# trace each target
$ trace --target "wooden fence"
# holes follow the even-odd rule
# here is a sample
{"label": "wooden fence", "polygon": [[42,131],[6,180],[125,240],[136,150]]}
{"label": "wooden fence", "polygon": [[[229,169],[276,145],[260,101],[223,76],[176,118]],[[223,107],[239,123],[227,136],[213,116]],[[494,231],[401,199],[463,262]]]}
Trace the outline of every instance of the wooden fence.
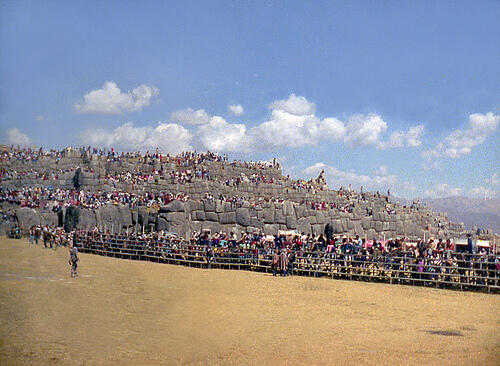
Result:
{"label": "wooden fence", "polygon": [[[498,256],[488,255],[474,255],[454,253],[446,259],[438,258],[415,258],[409,252],[399,256],[379,255],[346,255],[322,252],[296,252],[295,259],[291,264],[289,272],[295,275],[387,283],[393,284],[414,285],[463,290],[482,291],[490,293],[500,293],[500,265]],[[271,272],[272,250],[249,250],[222,248],[214,248],[208,251],[206,246],[190,244],[176,240],[149,241],[113,236],[106,237],[77,234],[74,243],[81,252],[135,260],[143,260],[194,267],[245,270]]]}

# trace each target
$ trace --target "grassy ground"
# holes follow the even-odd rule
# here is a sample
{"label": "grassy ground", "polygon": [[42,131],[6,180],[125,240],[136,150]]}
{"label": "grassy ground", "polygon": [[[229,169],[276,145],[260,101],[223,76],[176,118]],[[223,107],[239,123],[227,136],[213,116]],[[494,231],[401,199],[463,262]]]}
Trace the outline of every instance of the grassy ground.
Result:
{"label": "grassy ground", "polygon": [[80,254],[80,277],[70,279],[67,249],[49,250],[20,241],[0,238],[0,364],[5,365],[393,365],[500,365],[500,296],[496,295],[381,284],[296,277],[282,278],[266,274],[240,271],[206,270]]}

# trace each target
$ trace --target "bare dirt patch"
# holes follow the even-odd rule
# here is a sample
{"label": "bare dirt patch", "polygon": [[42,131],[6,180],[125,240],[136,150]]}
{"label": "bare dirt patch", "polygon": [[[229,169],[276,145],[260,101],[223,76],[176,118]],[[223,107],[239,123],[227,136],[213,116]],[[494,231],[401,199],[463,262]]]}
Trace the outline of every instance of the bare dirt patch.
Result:
{"label": "bare dirt patch", "polygon": [[[80,277],[72,280],[69,276],[68,254],[66,249],[50,250],[19,241],[0,238],[0,364],[5,365],[365,365],[414,364],[437,365],[500,365],[500,296],[484,294],[382,284],[297,277],[283,278],[261,273],[239,271],[207,270],[81,254]],[[457,332],[463,336],[428,334],[428,330]]]}

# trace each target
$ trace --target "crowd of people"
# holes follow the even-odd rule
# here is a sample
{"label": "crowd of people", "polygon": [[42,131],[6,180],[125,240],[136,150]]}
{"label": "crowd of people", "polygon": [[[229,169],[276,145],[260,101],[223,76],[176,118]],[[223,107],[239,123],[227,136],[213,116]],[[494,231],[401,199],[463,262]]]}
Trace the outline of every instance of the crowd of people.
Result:
{"label": "crowd of people", "polygon": [[29,230],[29,244],[39,244],[43,243],[44,248],[56,249],[63,246],[63,247],[72,246],[74,237],[75,231],[66,232],[62,227],[43,225],[33,225]]}
{"label": "crowd of people", "polygon": [[132,208],[141,206],[148,207],[159,205],[165,205],[175,200],[184,202],[190,199],[189,194],[167,192],[136,194],[121,191],[97,192],[72,189],[65,189],[45,187],[32,187],[16,190],[0,189],[0,203],[6,202],[24,207],[36,208],[37,207],[44,208],[76,206],[89,209],[95,209],[110,204],[115,205],[122,204]]}
{"label": "crowd of people", "polygon": [[144,255],[158,258],[205,263],[209,266],[215,264],[250,265],[250,268],[268,268],[275,274],[287,275],[311,273],[315,276],[332,275],[346,276],[363,275],[372,279],[423,280],[430,284],[438,282],[483,285],[500,278],[500,257],[483,250],[474,253],[467,248],[464,254],[457,250],[451,240],[420,240],[416,243],[410,243],[404,238],[397,238],[384,241],[368,240],[355,236],[337,236],[321,235],[317,236],[294,233],[271,236],[257,233],[247,234],[238,237],[233,233],[194,233],[190,239],[185,240],[165,232],[112,234],[108,232],[101,232],[97,230],[89,232],[75,232],[75,242],[82,251],[107,251],[109,255],[113,254],[126,255],[131,257]]}

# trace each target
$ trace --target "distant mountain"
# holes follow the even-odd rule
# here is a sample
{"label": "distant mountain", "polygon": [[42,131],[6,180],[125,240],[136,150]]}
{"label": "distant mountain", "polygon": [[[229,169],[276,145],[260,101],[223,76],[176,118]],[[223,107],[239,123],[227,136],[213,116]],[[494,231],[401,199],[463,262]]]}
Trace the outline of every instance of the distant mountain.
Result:
{"label": "distant mountain", "polygon": [[445,212],[451,220],[459,223],[463,222],[468,230],[474,226],[484,229],[489,229],[496,233],[500,233],[500,199],[496,198],[487,199],[471,198],[460,196],[433,199],[423,199],[420,201],[436,212]]}

